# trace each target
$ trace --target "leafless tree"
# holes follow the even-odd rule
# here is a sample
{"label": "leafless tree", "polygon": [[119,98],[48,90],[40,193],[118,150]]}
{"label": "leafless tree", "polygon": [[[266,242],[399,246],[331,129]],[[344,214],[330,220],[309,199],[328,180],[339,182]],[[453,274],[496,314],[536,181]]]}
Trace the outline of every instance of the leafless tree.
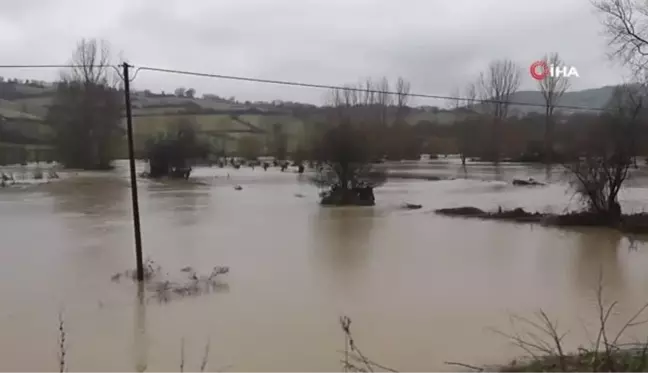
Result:
{"label": "leafless tree", "polygon": [[390,86],[389,81],[385,76],[376,83],[377,94],[376,103],[379,113],[379,124],[382,126],[388,126],[389,109],[393,104],[393,97],[390,92]]}
{"label": "leafless tree", "polygon": [[457,88],[456,88],[452,90],[452,91],[449,98],[448,97],[446,107],[450,110],[455,110],[461,107],[462,107],[462,100],[463,102],[461,91]]}
{"label": "leafless tree", "polygon": [[410,83],[401,77],[399,77],[396,83],[396,97],[395,101],[396,107],[395,120],[395,124],[404,124],[406,115],[408,114],[408,105],[410,98]]}
{"label": "leafless tree", "polygon": [[339,125],[345,123],[351,123],[356,115],[357,110],[361,101],[361,93],[358,89],[358,86],[354,84],[349,84],[340,88],[336,88],[329,91],[326,105],[333,109],[334,116],[332,125]]}
{"label": "leafless tree", "polygon": [[611,118],[614,118],[623,136],[623,140],[628,148],[629,154],[632,158],[635,169],[637,166],[636,159],[639,150],[638,147],[643,132],[641,127],[646,118],[646,109],[648,109],[648,89],[645,79],[641,79],[633,82],[624,84],[617,87],[608,105],[608,110]]}
{"label": "leafless tree", "polygon": [[520,85],[520,69],[513,61],[507,59],[494,61],[490,64],[487,71],[480,74],[477,86],[482,106],[492,118],[492,129],[491,154],[489,155],[495,163],[499,163],[500,150],[499,141],[502,122],[507,118],[509,111],[511,97],[516,93]]}
{"label": "leafless tree", "polygon": [[[388,78],[384,77],[379,79],[366,78],[355,84],[348,84],[330,91],[327,97],[327,106],[335,116],[332,121],[336,124],[347,123],[356,126],[368,126],[365,131],[369,137],[367,141],[373,146],[371,152],[374,157],[381,157],[386,154],[402,154],[409,145],[409,134],[406,119],[409,113],[410,83],[402,78],[398,78],[394,86],[394,91],[390,91],[390,84]],[[371,130],[367,130],[370,126]]]}
{"label": "leafless tree", "polygon": [[68,82],[72,81],[82,83],[86,86],[90,85],[115,87],[119,82],[119,78],[112,66],[112,55],[110,46],[108,42],[104,40],[92,39],[81,39],[77,44],[71,59],[72,71],[62,73],[63,80]]}
{"label": "leafless tree", "polygon": [[[560,99],[571,84],[566,76],[554,76],[548,75],[543,79],[538,81],[539,88],[543,96],[545,107],[545,122],[544,143],[545,161],[548,166],[553,162],[552,156],[554,152],[553,142],[554,124],[555,126],[554,115],[554,111]],[[543,59],[547,66],[560,66],[562,62],[558,53],[554,53],[545,56]]]}
{"label": "leafless tree", "polygon": [[458,112],[460,108],[465,107],[464,104],[465,100],[462,96],[460,89],[456,88],[452,92],[447,104],[448,109],[452,110],[454,113],[453,125],[457,134],[457,145],[462,164],[462,166],[466,167],[466,156],[468,141],[467,122],[465,119],[459,118],[460,114]]}
{"label": "leafless tree", "polygon": [[636,153],[636,139],[638,135],[638,127],[643,110],[647,103],[645,94],[637,89],[638,85],[623,85],[616,90],[606,112],[598,118],[598,122],[591,125],[589,129],[588,137],[575,146],[577,150],[573,156],[574,161],[564,165],[573,177],[576,191],[582,198],[590,212],[598,215],[609,223],[618,222],[621,217],[621,210],[618,200],[618,194],[629,175],[629,170]]}
{"label": "leafless tree", "polygon": [[465,90],[465,94],[466,108],[470,109],[474,109],[477,103],[477,88],[475,84],[473,83],[469,83],[471,84],[468,84]]}
{"label": "leafless tree", "polygon": [[620,59],[627,65],[636,71],[645,67],[648,62],[648,3],[640,0],[592,0],[592,4],[603,17],[603,23],[609,44],[613,49],[610,53],[610,57],[616,59]]}
{"label": "leafless tree", "polygon": [[62,81],[58,84],[52,104],[48,108],[47,120],[56,131],[56,145],[60,162],[69,167],[89,169],[106,169],[111,167],[114,143],[121,135],[119,126],[123,102],[118,90],[121,79],[111,64],[111,53],[107,42],[95,39],[80,39],[71,57],[71,70],[61,73]]}
{"label": "leafless tree", "polygon": [[480,91],[480,97],[491,114],[496,118],[503,119],[507,117],[510,105],[511,96],[516,93],[520,85],[520,69],[512,60],[498,60],[490,64],[486,73],[481,73],[478,83],[478,88]]}
{"label": "leafless tree", "polygon": [[362,90],[361,92],[362,98],[362,105],[367,107],[375,104],[376,96],[377,94],[374,82],[371,78],[366,78],[364,81],[358,84],[358,88]]}
{"label": "leafless tree", "polygon": [[333,115],[327,129],[314,141],[312,157],[320,166],[313,180],[319,186],[331,188],[328,197],[323,198],[322,203],[329,204],[349,204],[368,203],[373,204],[373,195],[372,188],[382,183],[386,177],[384,171],[376,171],[372,165],[372,144],[368,141],[369,127],[364,125],[366,112],[367,95],[371,96],[366,87],[371,86],[372,82],[365,82],[361,84],[348,85],[342,88],[334,89],[329,92],[328,105],[332,111]]}
{"label": "leafless tree", "polygon": [[629,158],[619,149],[613,150],[599,144],[589,144],[577,160],[566,164],[566,168],[573,177],[573,184],[576,191],[581,197],[589,212],[596,214],[611,222],[619,221],[621,215],[621,210],[618,200],[618,194],[628,175],[630,164]]}

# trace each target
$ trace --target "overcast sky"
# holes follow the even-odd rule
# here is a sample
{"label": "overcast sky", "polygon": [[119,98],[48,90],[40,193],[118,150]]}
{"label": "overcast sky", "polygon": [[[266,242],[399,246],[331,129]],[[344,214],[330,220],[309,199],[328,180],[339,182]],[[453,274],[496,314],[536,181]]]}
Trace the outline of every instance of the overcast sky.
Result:
{"label": "overcast sky", "polygon": [[[343,84],[371,76],[404,77],[410,81],[414,92],[445,95],[469,82],[494,59],[511,58],[522,70],[522,89],[536,89],[528,70],[529,65],[548,52],[559,52],[566,64],[577,68],[581,78],[572,78],[572,89],[592,88],[622,81],[623,69],[612,64],[606,57],[607,49],[598,18],[587,0],[230,0],[0,0],[0,47],[2,51],[2,64],[54,64],[67,62],[79,38],[103,38],[110,42],[115,53],[121,52],[134,65],[326,84]],[[136,77],[133,88],[170,91],[179,86],[196,88],[198,94],[213,93],[245,101],[280,99],[321,103],[324,93],[315,89],[286,87],[191,77],[144,71]],[[57,71],[5,71],[0,76],[54,80]]]}

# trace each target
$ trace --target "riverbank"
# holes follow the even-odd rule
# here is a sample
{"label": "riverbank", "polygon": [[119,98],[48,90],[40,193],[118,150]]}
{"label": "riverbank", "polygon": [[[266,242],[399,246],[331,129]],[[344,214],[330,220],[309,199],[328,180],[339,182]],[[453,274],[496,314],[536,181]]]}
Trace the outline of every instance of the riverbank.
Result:
{"label": "riverbank", "polygon": [[648,346],[644,346],[621,349],[614,348],[612,352],[604,350],[595,352],[584,349],[577,353],[573,354],[559,355],[561,354],[543,356],[526,360],[517,361],[513,361],[507,365],[488,367],[479,370],[482,371],[513,372],[599,372],[603,371],[610,372],[645,372],[648,367]]}
{"label": "riverbank", "polygon": [[520,223],[535,223],[548,226],[565,227],[604,227],[616,229],[624,233],[641,234],[648,234],[648,213],[627,214],[623,215],[618,223],[612,224],[602,218],[598,215],[587,212],[575,212],[564,214],[548,214],[536,212],[528,212],[521,208],[517,208],[509,210],[500,210],[492,212],[482,210],[475,207],[467,206],[465,207],[437,209],[435,213],[440,215],[452,217],[472,218],[486,220],[499,220]]}

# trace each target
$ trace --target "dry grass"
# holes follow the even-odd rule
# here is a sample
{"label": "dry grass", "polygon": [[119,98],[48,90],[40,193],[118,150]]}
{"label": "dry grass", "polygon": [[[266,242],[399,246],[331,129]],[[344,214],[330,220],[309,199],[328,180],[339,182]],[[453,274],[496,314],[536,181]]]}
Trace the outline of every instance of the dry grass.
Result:
{"label": "dry grass", "polygon": [[340,351],[344,354],[344,358],[342,361],[344,372],[373,372],[378,371],[397,372],[397,371],[369,359],[361,352],[354,339],[350,327],[351,323],[351,319],[345,315],[340,318],[340,324],[345,336],[345,347],[344,351]]}
{"label": "dry grass", "polygon": [[[477,371],[528,372],[582,372],[586,371],[597,372],[603,371],[612,372],[643,372],[648,370],[648,340],[642,343],[623,343],[622,339],[629,329],[646,323],[648,320],[638,320],[648,308],[648,303],[639,308],[616,332],[611,333],[609,324],[610,318],[618,304],[616,301],[606,306],[603,295],[603,279],[600,275],[596,296],[597,303],[598,325],[595,338],[590,341],[589,347],[581,347],[575,352],[567,352],[563,340],[568,332],[560,332],[556,321],[552,321],[543,310],[538,311],[534,319],[516,316],[511,316],[512,333],[507,333],[494,329],[495,333],[508,339],[515,345],[527,353],[526,357],[513,361],[506,365],[490,367],[479,367],[463,363],[447,362],[446,364],[459,366]],[[518,326],[522,326],[525,330],[519,330]]]}
{"label": "dry grass", "polygon": [[[511,316],[512,333],[493,330],[496,334],[504,337],[528,354],[505,365],[485,367],[459,362],[444,362],[449,366],[459,367],[463,370],[475,371],[526,372],[643,372],[648,371],[648,337],[645,342],[623,343],[624,337],[631,328],[648,323],[648,320],[640,320],[648,308],[648,303],[643,305],[614,332],[610,330],[610,317],[614,314],[617,302],[606,305],[603,295],[603,278],[601,274],[599,280],[596,296],[598,323],[595,336],[588,347],[581,347],[575,352],[568,352],[563,341],[567,333],[559,330],[557,321],[552,321],[546,312],[539,310],[533,319],[517,316]],[[360,350],[353,339],[350,328],[351,320],[347,317],[341,317],[340,324],[345,336],[344,358],[342,362],[345,372],[367,372],[382,371],[397,372],[392,369],[368,359]],[[520,330],[520,325],[525,330]]]}

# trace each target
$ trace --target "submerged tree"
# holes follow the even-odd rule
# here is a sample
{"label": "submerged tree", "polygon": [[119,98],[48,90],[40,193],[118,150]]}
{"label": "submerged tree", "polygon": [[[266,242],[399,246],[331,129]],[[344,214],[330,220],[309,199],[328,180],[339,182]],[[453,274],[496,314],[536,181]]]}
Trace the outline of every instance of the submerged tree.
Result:
{"label": "submerged tree", "polygon": [[576,191],[582,198],[589,212],[598,216],[604,223],[614,223],[619,221],[621,217],[621,209],[618,199],[618,194],[629,175],[629,171],[636,153],[636,147],[637,127],[647,102],[645,97],[636,92],[636,87],[630,88],[623,86],[616,90],[615,94],[606,112],[598,118],[598,122],[591,125],[587,137],[583,139],[576,145],[574,161],[564,165],[573,177],[573,181]]}
{"label": "submerged tree", "polygon": [[314,152],[312,157],[319,165],[317,173],[313,181],[320,186],[329,187],[329,191],[323,195],[322,204],[327,205],[374,205],[373,189],[386,181],[386,173],[373,167],[371,145],[367,141],[368,133],[367,128],[358,124],[363,117],[362,107],[357,106],[358,98],[358,91],[348,88],[331,91],[331,102],[333,110],[330,125],[313,147]]}
{"label": "submerged tree", "polygon": [[182,120],[177,123],[175,133],[169,134],[164,134],[155,139],[149,139],[147,146],[147,158],[149,162],[149,176],[153,178],[166,177],[187,179],[191,172],[193,163],[200,158],[204,160],[209,157],[210,149],[208,142],[199,140],[193,124],[189,121]]}
{"label": "submerged tree", "polygon": [[327,107],[335,117],[336,123],[340,123],[340,112],[344,111],[347,118],[355,127],[367,128],[365,141],[371,144],[370,154],[376,160],[385,158],[397,160],[406,159],[419,159],[422,143],[422,139],[416,135],[411,126],[406,120],[410,112],[409,104],[410,96],[410,83],[403,78],[399,78],[392,85],[386,77],[378,79],[367,78],[356,84],[348,84],[342,89],[335,89],[331,91]]}
{"label": "submerged tree", "polygon": [[[538,82],[539,87],[544,99],[545,113],[544,154],[545,161],[547,165],[553,164],[554,146],[554,111],[561,98],[570,85],[569,78],[565,76],[553,76],[550,74]],[[560,66],[562,62],[557,52],[544,57],[543,62],[548,66]]]}
{"label": "submerged tree", "polygon": [[490,149],[488,156],[495,164],[499,162],[501,149],[500,142],[502,134],[502,126],[509,113],[510,104],[512,96],[516,93],[520,85],[520,72],[519,68],[513,61],[504,59],[491,62],[486,72],[481,73],[477,83],[477,87],[480,98],[483,102],[482,106],[492,119],[492,125]]}
{"label": "submerged tree", "polygon": [[70,73],[62,73],[62,80],[58,83],[52,105],[48,108],[47,122],[51,124],[56,133],[55,143],[59,159],[66,167],[86,169],[110,169],[113,158],[112,146],[122,133],[120,126],[122,105],[122,100],[116,85],[117,80],[110,65],[110,50],[106,42],[94,39],[88,40],[82,39],[77,45],[71,61],[73,67]]}

